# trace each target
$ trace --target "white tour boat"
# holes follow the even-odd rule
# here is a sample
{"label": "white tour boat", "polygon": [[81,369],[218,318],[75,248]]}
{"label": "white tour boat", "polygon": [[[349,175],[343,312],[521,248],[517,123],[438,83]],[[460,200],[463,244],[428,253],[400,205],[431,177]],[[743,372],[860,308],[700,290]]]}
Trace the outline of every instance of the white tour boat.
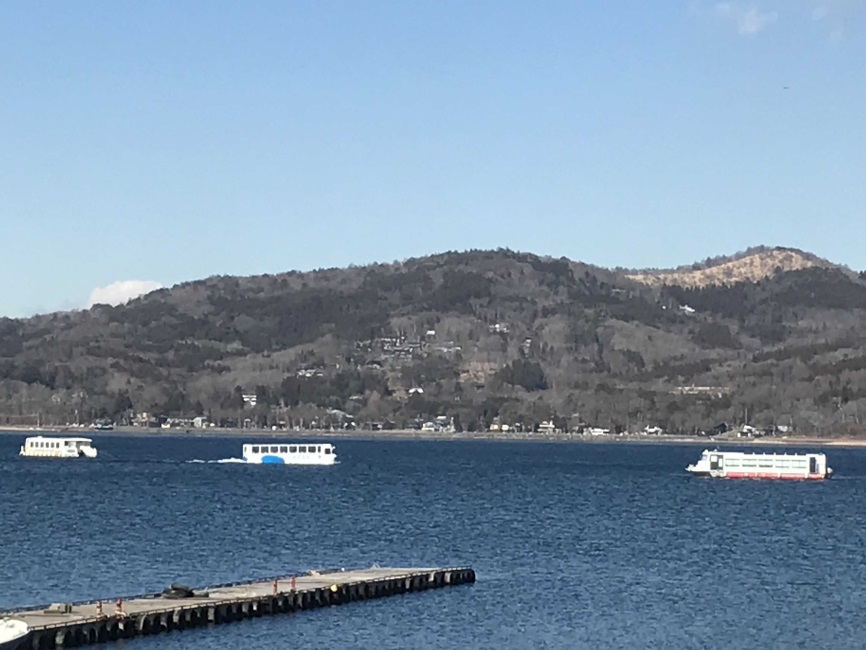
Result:
{"label": "white tour boat", "polygon": [[243,444],[243,461],[252,464],[320,465],[333,465],[336,460],[336,451],[334,446],[330,444],[314,443],[307,444],[265,443],[253,444]]}
{"label": "white tour boat", "polygon": [[97,451],[92,445],[92,440],[88,438],[73,437],[67,438],[37,436],[27,438],[21,447],[19,454],[26,457],[57,458],[77,458],[81,457],[92,458],[97,457]]}
{"label": "white tour boat", "polygon": [[795,454],[755,453],[704,450],[698,462],[689,466],[685,469],[694,475],[718,478],[786,479],[795,480],[819,480],[829,478],[834,471],[827,465],[826,455],[821,453]]}
{"label": "white tour boat", "polygon": [[27,624],[23,621],[15,619],[4,618],[0,620],[0,650],[17,650],[23,647],[30,634],[30,630]]}

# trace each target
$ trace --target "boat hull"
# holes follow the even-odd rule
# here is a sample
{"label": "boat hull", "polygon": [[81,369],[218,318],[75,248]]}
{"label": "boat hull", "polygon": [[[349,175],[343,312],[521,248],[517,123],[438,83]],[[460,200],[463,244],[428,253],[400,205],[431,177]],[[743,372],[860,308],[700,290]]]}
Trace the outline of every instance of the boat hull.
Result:
{"label": "boat hull", "polygon": [[811,481],[826,480],[831,477],[828,475],[813,475],[769,473],[729,472],[695,471],[693,470],[687,470],[694,476],[708,478],[731,479],[773,480],[804,481]]}
{"label": "boat hull", "polygon": [[27,632],[24,636],[7,641],[0,641],[0,650],[22,650],[26,647],[31,633]]}
{"label": "boat hull", "polygon": [[313,466],[334,465],[336,461],[335,455],[328,459],[314,459],[308,460],[288,458],[276,455],[266,455],[257,457],[244,458],[244,461],[248,464],[292,465],[299,466]]}
{"label": "boat hull", "polygon": [[0,650],[18,650],[25,647],[29,639],[31,632],[28,627],[23,621],[8,619],[0,620]]}

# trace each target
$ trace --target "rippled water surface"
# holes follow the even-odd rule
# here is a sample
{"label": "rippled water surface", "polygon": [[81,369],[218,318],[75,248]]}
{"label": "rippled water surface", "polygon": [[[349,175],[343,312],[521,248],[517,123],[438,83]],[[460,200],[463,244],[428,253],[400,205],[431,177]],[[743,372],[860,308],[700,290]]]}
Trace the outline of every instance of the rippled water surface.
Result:
{"label": "rippled water surface", "polygon": [[866,617],[866,509],[866,450],[830,449],[827,453],[838,476],[822,483],[713,481],[691,478],[682,469],[701,453],[695,446],[393,441],[337,441],[340,464],[333,467],[281,467],[202,462],[239,456],[242,439],[98,436],[99,459],[75,461],[20,459],[15,455],[25,435],[0,435],[0,608],[159,591],[172,582],[204,585],[325,567],[472,565],[477,570],[477,584],[123,642],[126,649],[338,647],[431,648],[862,648]]}

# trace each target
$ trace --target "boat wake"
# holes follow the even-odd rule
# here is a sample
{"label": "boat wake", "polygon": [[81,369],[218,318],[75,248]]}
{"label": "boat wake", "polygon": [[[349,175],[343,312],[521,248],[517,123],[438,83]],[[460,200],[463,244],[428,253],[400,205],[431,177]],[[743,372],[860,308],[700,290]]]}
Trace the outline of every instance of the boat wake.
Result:
{"label": "boat wake", "polygon": [[227,458],[225,459],[209,460],[195,459],[187,461],[187,463],[206,464],[245,464],[244,460],[240,458]]}

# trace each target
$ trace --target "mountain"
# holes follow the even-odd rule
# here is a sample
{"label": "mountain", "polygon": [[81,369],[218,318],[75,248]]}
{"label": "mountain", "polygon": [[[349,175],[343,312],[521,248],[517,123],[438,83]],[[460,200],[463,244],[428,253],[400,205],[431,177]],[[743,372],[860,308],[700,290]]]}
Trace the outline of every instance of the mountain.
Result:
{"label": "mountain", "polygon": [[760,247],[730,258],[720,258],[670,271],[656,271],[650,270],[626,274],[631,279],[651,286],[672,285],[689,288],[702,288],[711,286],[736,284],[742,282],[758,282],[779,273],[811,268],[840,268],[827,261],[810,254],[795,249]]}
{"label": "mountain", "polygon": [[216,423],[303,426],[411,427],[440,420],[471,431],[499,423],[533,429],[546,420],[561,428],[594,426],[627,431],[655,425],[680,434],[707,431],[719,425],[749,424],[763,428],[784,426],[809,435],[859,435],[866,404],[866,278],[803,252],[761,248],[735,258],[718,258],[696,268],[667,271],[662,284],[660,273],[611,270],[509,250],[451,252],[389,264],[250,277],[219,276],[162,289],[119,307],[98,305],[86,311],[49,314],[22,320],[0,319],[0,424],[91,422],[103,418],[123,422],[202,417]]}

